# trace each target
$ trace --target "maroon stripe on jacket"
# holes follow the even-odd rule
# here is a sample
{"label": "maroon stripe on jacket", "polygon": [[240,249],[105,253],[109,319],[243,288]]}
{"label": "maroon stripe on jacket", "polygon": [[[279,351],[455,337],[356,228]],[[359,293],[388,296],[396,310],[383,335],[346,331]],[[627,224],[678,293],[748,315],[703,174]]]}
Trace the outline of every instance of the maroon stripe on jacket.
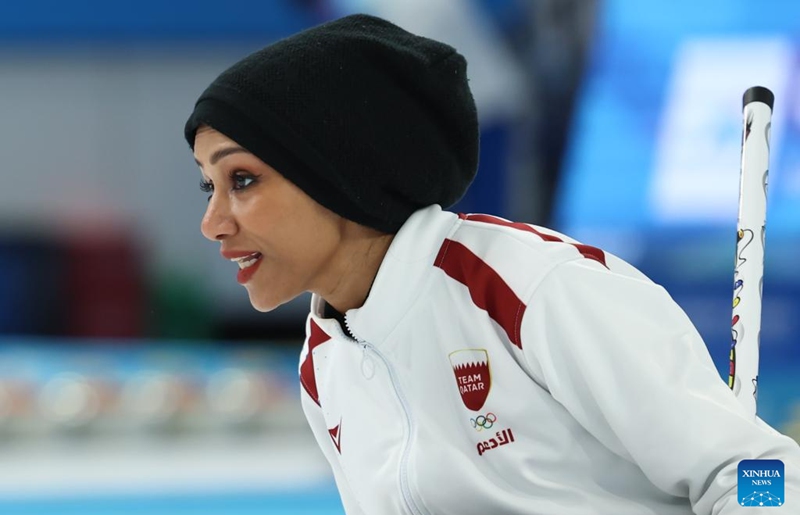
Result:
{"label": "maroon stripe on jacket", "polygon": [[[459,214],[459,218],[469,221],[474,221],[509,227],[535,234],[547,242],[559,242],[566,243],[560,238],[556,236],[543,233],[528,225],[523,223],[513,222],[489,215],[481,214]],[[606,261],[604,252],[598,248],[587,245],[568,243],[575,247],[584,258],[590,259],[601,263],[604,267],[608,268]]]}
{"label": "maroon stripe on jacket", "polygon": [[319,405],[320,405],[314,369],[313,358],[313,350],[319,345],[329,340],[330,336],[319,327],[313,319],[310,322],[310,333],[308,343],[308,352],[300,368],[300,380],[302,385],[310,397]]}
{"label": "maroon stripe on jacket", "polygon": [[446,239],[440,249],[434,264],[449,276],[467,287],[472,300],[476,306],[486,311],[493,320],[503,328],[511,342],[521,349],[520,327],[526,307],[497,272],[462,244],[452,240]]}

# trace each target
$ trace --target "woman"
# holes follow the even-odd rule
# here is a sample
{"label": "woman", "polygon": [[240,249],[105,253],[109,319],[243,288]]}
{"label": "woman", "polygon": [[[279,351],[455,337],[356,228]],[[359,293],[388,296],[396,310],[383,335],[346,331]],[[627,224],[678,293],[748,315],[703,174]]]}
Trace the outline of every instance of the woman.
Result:
{"label": "woman", "polygon": [[748,416],[720,378],[695,327],[664,291],[622,260],[550,230],[484,215],[457,215],[441,210],[459,200],[475,175],[478,150],[477,116],[467,82],[465,60],[449,46],[413,35],[385,21],[359,14],[313,28],[254,53],[221,74],[200,97],[185,129],[210,196],[201,229],[207,238],[220,242],[222,257],[239,262],[239,276],[256,310],[269,311],[309,290],[313,295],[300,367],[303,407],[321,449],[330,462],[347,514],[738,514],[737,465],[744,459],[777,459],[785,463],[786,503],[800,505],[800,450],[795,442]]}

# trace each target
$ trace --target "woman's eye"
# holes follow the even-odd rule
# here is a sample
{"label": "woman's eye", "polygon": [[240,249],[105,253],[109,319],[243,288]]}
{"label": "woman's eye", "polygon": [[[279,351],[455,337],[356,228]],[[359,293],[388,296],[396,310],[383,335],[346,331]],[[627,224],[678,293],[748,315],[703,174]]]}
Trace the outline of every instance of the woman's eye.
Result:
{"label": "woman's eye", "polygon": [[234,173],[231,178],[233,185],[233,190],[240,190],[246,188],[252,184],[256,179],[252,176],[248,174],[238,173]]}
{"label": "woman's eye", "polygon": [[[208,181],[201,179],[200,184],[200,190],[206,193],[213,193],[214,188],[213,184],[209,181]],[[206,200],[210,202],[212,196],[210,194]]]}

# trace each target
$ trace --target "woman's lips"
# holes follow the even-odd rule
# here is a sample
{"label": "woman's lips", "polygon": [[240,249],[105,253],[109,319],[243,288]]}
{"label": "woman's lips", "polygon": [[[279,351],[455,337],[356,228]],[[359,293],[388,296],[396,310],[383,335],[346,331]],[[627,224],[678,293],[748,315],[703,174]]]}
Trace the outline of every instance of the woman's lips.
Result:
{"label": "woman's lips", "polygon": [[263,260],[263,256],[259,253],[256,253],[252,258],[244,258],[244,260],[239,262],[239,266],[240,268],[237,275],[237,281],[241,284],[247,283],[255,273]]}
{"label": "woman's lips", "polygon": [[257,251],[221,251],[221,255],[226,259],[236,262],[239,267],[239,271],[237,275],[237,281],[241,284],[247,283],[255,273],[263,259],[263,255]]}

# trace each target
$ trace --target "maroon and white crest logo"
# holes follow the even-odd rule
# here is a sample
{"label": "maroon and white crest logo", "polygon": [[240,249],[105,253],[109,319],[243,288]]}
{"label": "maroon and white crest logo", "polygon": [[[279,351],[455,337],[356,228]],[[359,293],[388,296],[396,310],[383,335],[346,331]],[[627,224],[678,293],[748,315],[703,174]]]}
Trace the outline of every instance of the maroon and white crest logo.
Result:
{"label": "maroon and white crest logo", "polygon": [[488,396],[491,385],[491,379],[488,355],[487,351],[483,349],[466,349],[453,352],[449,356],[461,397],[466,407],[473,411],[481,410]]}

